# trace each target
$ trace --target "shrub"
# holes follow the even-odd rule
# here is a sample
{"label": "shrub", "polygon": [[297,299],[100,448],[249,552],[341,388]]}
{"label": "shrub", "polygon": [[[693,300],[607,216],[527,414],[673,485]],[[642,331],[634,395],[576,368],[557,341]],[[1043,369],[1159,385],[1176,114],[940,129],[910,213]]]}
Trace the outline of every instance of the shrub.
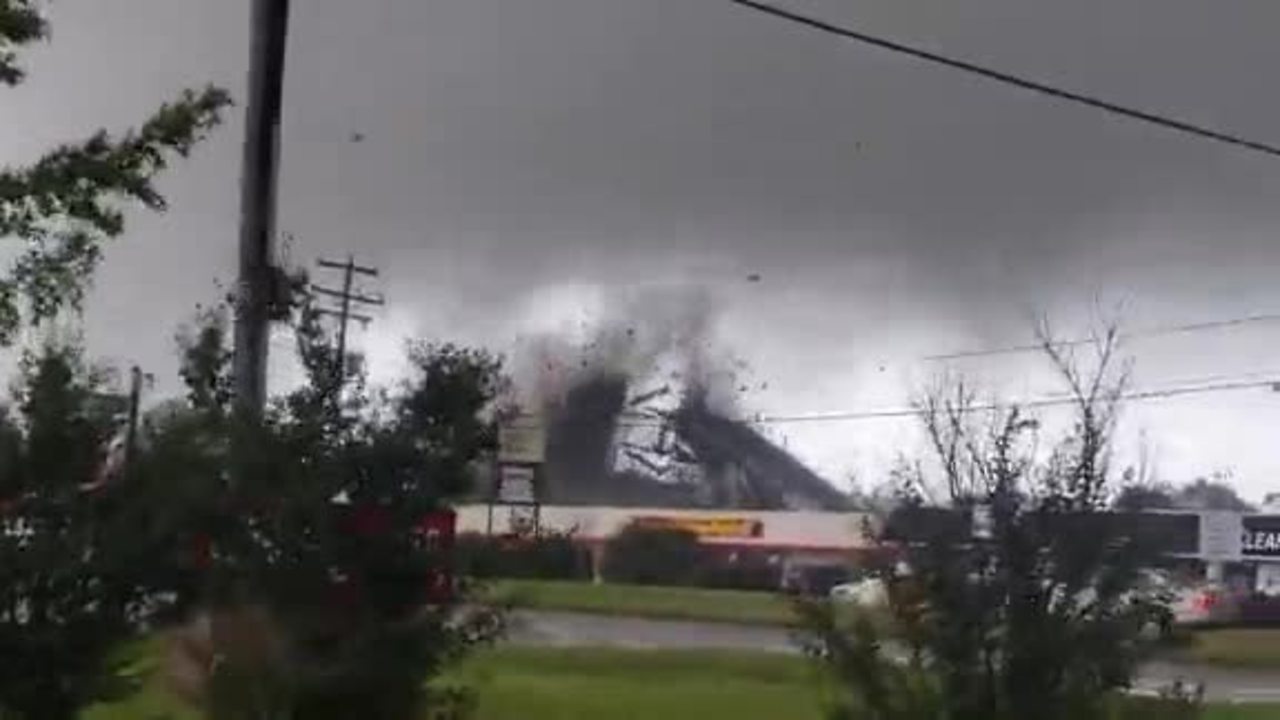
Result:
{"label": "shrub", "polygon": [[605,579],[612,582],[659,585],[694,585],[699,577],[701,553],[697,536],[690,531],[673,528],[648,528],[629,525],[610,540],[606,547],[603,568]]}
{"label": "shrub", "polygon": [[466,582],[453,582],[448,504],[467,490],[470,464],[495,444],[490,410],[502,383],[498,361],[486,353],[449,346],[418,346],[410,352],[411,375],[393,390],[368,394],[345,378],[314,307],[303,304],[296,329],[300,355],[309,382],[270,403],[261,422],[246,422],[232,411],[226,395],[203,390],[222,387],[230,354],[222,351],[220,325],[212,324],[199,336],[210,341],[188,346],[183,369],[192,401],[188,415],[158,428],[132,470],[134,484],[151,489],[150,503],[165,510],[178,548],[185,534],[201,533],[200,582],[208,630],[185,644],[188,656],[218,658],[219,663],[180,662],[189,690],[212,720],[272,717],[413,720],[455,708],[457,695],[430,684],[471,648],[494,638],[502,629],[502,613],[479,602]]}
{"label": "shrub", "polygon": [[[1085,378],[1058,345],[1044,346],[1066,384],[1077,416],[1063,440],[1045,452],[1037,422],[1017,408],[985,409],[962,385],[952,394],[929,396],[919,407],[942,481],[930,483],[919,464],[909,465],[902,478],[902,517],[914,513],[915,522],[887,524],[903,551],[904,568],[886,567],[880,571],[888,589],[892,633],[908,660],[904,665],[885,658],[883,632],[867,618],[843,627],[828,606],[801,603],[803,621],[812,634],[812,648],[842,690],[842,704],[832,717],[870,720],[1112,720],[1117,717],[1116,696],[1128,688],[1149,646],[1144,630],[1168,617],[1167,599],[1141,582],[1143,569],[1159,557],[1157,547],[1115,515],[1108,515],[1110,435],[1123,391],[1124,372],[1113,377],[1114,330],[1101,344],[1095,375]],[[1192,701],[1179,697],[1164,698],[1162,718],[1178,717],[1170,709]],[[947,494],[947,506],[923,508],[938,486]]]}
{"label": "shrub", "polygon": [[589,552],[574,541],[572,535],[564,533],[552,533],[538,536],[506,536],[500,537],[470,534],[459,537],[457,548],[457,561],[460,574],[481,579],[496,578],[580,580],[591,579],[591,560]]}

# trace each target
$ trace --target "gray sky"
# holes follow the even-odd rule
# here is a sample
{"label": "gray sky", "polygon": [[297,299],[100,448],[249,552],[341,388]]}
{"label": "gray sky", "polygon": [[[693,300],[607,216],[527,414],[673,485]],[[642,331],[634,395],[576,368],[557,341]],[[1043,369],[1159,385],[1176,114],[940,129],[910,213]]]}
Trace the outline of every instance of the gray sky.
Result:
{"label": "gray sky", "polygon": [[[748,409],[782,413],[900,407],[937,369],[918,361],[920,354],[1025,341],[1029,314],[1045,312],[1068,334],[1084,329],[1095,310],[1123,303],[1126,323],[1141,327],[1278,311],[1280,161],[1151,128],[802,30],[716,0],[306,0],[295,3],[286,92],[280,230],[294,235],[293,260],[350,253],[383,269],[390,305],[365,339],[377,373],[390,374],[399,336],[410,334],[507,346],[518,332],[576,319],[606,299],[644,287],[703,286],[717,299],[717,336],[769,386],[743,398]],[[1196,0],[970,0],[966,2],[794,0],[795,7],[962,57],[1272,142],[1280,142],[1280,102],[1269,70],[1280,64],[1280,7],[1270,0],[1209,4]],[[211,81],[241,91],[247,55],[248,0],[61,0],[52,6],[54,43],[30,56],[31,80],[0,104],[0,159],[24,161],[52,142],[135,122],[179,88]],[[109,249],[88,316],[91,346],[108,358],[145,364],[173,389],[172,332],[233,268],[240,133],[239,114],[165,183],[173,209],[162,217],[136,215],[128,237]],[[1176,481],[1229,466],[1250,496],[1279,486],[1280,459],[1268,430],[1280,420],[1280,394],[1257,390],[1136,404],[1126,414],[1124,453],[1144,431],[1165,476]],[[1278,323],[1133,344],[1138,388],[1280,369]],[[780,427],[770,431],[827,474],[875,477],[894,454],[914,441],[907,422],[869,421]],[[957,364],[1011,397],[1054,390],[1033,357]]]}

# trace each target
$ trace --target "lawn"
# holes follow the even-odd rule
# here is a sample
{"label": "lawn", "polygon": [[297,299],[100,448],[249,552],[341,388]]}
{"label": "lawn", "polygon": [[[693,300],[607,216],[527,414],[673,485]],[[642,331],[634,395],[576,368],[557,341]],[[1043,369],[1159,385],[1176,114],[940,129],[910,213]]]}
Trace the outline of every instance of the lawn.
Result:
{"label": "lawn", "polygon": [[478,720],[636,720],[696,718],[746,720],[819,720],[823,713],[813,669],[795,658],[763,654],[621,650],[609,649],[525,649],[505,648],[473,661],[460,674],[479,694]]}
{"label": "lawn", "polygon": [[775,593],[695,588],[597,584],[583,582],[506,580],[494,584],[493,591],[496,595],[509,598],[519,607],[600,614],[754,624],[780,625],[792,622],[793,615],[788,599]]}
{"label": "lawn", "polygon": [[[475,720],[648,720],[652,719],[819,720],[823,715],[822,687],[811,666],[799,658],[761,653],[662,651],[582,648],[550,649],[504,647],[478,655],[455,672],[450,680],[472,687],[479,697]],[[86,720],[194,720],[196,716],[154,690],[125,703],[93,709],[85,715]],[[1266,720],[1280,717],[1280,708],[1273,706],[1219,706],[1211,708],[1203,720]]]}
{"label": "lawn", "polygon": [[[472,688],[479,697],[475,720],[637,720],[694,718],[748,720],[818,720],[823,716],[812,668],[796,658],[766,654],[668,651],[654,652],[605,649],[531,649],[507,647],[479,654],[453,673],[448,681]],[[158,686],[127,701],[91,709],[84,716],[85,720],[195,720],[199,716],[167,696]]]}
{"label": "lawn", "polygon": [[[510,598],[517,607],[614,615],[767,625],[785,625],[795,620],[787,597],[772,593],[695,588],[617,585],[564,581],[505,580],[494,584],[493,593]],[[1191,632],[1187,647],[1177,652],[1178,659],[1212,665],[1261,668],[1280,668],[1280,629],[1233,628],[1229,629],[1202,629]]]}

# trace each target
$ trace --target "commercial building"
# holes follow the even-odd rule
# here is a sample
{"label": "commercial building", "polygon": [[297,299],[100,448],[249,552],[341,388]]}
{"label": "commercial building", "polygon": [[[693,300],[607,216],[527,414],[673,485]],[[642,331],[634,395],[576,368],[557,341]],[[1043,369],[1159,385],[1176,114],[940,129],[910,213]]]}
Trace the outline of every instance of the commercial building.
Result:
{"label": "commercial building", "polygon": [[[591,550],[595,563],[600,563],[608,540],[629,526],[672,527],[693,532],[704,546],[717,551],[726,562],[756,562],[777,566],[779,577],[836,576],[876,548],[874,518],[868,513],[851,512],[675,509],[671,508],[543,505],[537,508],[536,525],[541,532],[567,533]],[[457,507],[458,532],[504,535],[526,530],[532,519],[524,508],[483,504]]]}

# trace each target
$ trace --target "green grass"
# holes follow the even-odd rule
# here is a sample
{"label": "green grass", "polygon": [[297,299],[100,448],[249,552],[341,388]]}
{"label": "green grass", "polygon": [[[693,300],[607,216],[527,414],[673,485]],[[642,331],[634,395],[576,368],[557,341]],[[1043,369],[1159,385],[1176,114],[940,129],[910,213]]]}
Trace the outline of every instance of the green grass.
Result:
{"label": "green grass", "polygon": [[[747,720],[818,720],[823,717],[823,690],[814,668],[800,658],[764,653],[696,651],[648,651],[594,648],[552,649],[503,647],[478,655],[453,672],[447,680],[471,687],[478,694],[477,720],[683,720],[687,718]],[[157,686],[128,701],[87,711],[84,720],[198,720],[198,715],[164,694]],[[1280,705],[1223,705],[1210,707],[1203,720],[1272,720],[1280,716]]]}
{"label": "green grass", "polygon": [[528,649],[504,648],[471,662],[459,675],[478,692],[479,704],[476,720],[636,720],[696,718],[746,720],[819,720],[822,716],[820,697],[811,667],[794,658],[763,654],[619,650],[609,649]]}
{"label": "green grass", "polygon": [[519,607],[600,614],[767,625],[784,625],[793,621],[792,609],[786,598],[774,593],[696,588],[593,584],[583,582],[506,580],[494,583],[493,592],[502,597],[508,597]]}
{"label": "green grass", "polygon": [[1199,663],[1235,667],[1264,668],[1280,668],[1280,629],[1241,628],[1202,629],[1193,633],[1184,651],[1186,659]]}
{"label": "green grass", "polygon": [[1204,720],[1274,720],[1280,717],[1280,706],[1269,704],[1251,704],[1249,705],[1220,705],[1210,707],[1205,715]]}
{"label": "green grass", "polygon": [[[563,581],[503,580],[492,585],[497,596],[510,598],[517,607],[611,615],[768,625],[787,625],[795,621],[792,609],[786,597],[773,593],[677,587],[630,586]],[[1280,629],[1205,629],[1189,632],[1187,645],[1176,652],[1177,660],[1230,667],[1280,668]]]}
{"label": "green grass", "polygon": [[[814,668],[801,658],[762,653],[629,650],[592,648],[554,649],[504,648],[478,657],[461,670],[458,677],[478,691],[479,705],[476,720],[631,720],[704,718],[708,720],[818,720],[823,717],[823,690]],[[1202,720],[1274,720],[1280,717],[1280,705],[1216,705],[1208,707]]]}

